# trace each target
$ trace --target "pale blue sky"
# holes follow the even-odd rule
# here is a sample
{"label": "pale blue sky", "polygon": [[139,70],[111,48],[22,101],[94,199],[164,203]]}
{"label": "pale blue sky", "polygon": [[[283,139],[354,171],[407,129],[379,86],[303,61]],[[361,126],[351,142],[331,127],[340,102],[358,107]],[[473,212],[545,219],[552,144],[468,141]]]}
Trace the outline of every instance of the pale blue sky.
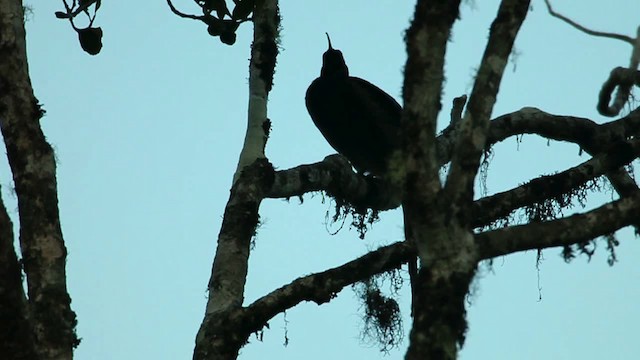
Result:
{"label": "pale blue sky", "polygon": [[[68,248],[68,282],[82,342],[76,353],[76,359],[191,359],[195,334],[202,319],[215,242],[244,133],[246,119],[249,46],[252,34],[250,24],[243,25],[232,48],[209,36],[201,23],[180,19],[171,14],[164,1],[104,1],[96,22],[105,32],[103,52],[95,58],[83,53],[68,23],[55,19],[53,12],[62,8],[61,1],[33,2],[34,12],[27,24],[30,70],[35,91],[48,113],[41,123],[57,153],[62,224]],[[640,245],[628,228],[619,233],[618,264],[608,267],[603,243],[589,264],[583,256],[566,265],[555,248],[545,251],[539,274],[535,266],[535,251],[496,259],[492,272],[481,270],[469,308],[470,331],[461,359],[636,359],[640,354],[637,337],[640,314],[636,301],[640,295]],[[268,108],[274,129],[267,147],[268,158],[280,169],[317,161],[333,152],[312,124],[304,105],[305,88],[318,76],[326,43],[324,32],[330,32],[334,46],[342,50],[352,75],[369,79],[399,100],[405,56],[403,36],[413,10],[412,1],[329,1],[282,1],[282,48]],[[630,46],[620,42],[589,37],[550,17],[541,1],[535,1],[516,43],[519,56],[508,67],[494,116],[532,105],[553,113],[578,115],[606,122],[595,111],[595,101],[602,82],[613,67],[628,64]],[[251,258],[246,298],[248,302],[298,277],[341,264],[374,247],[402,239],[400,211],[386,212],[363,241],[346,228],[334,237],[327,232],[324,218],[333,206],[319,195],[306,195],[304,203],[268,200],[261,206],[262,223]],[[281,315],[272,320],[261,344],[254,337],[242,351],[241,359],[403,358],[407,342],[384,358],[373,344],[360,341],[360,308],[351,289],[346,289],[327,305],[303,304],[287,312],[289,347],[283,347],[285,322]],[[575,146],[525,137],[521,145],[511,138],[496,147],[488,178],[488,192],[502,191],[544,173],[550,173],[584,161]],[[452,98],[469,92],[498,2],[494,0],[463,5],[462,21],[457,22],[448,53],[443,119],[447,117]],[[634,0],[579,1],[556,0],[556,9],[594,28],[633,35],[640,24],[640,3]],[[5,202],[15,221],[17,213],[6,159],[1,161],[0,176]],[[183,10],[193,9],[191,0],[174,1]],[[408,316],[408,291],[401,292],[401,303]],[[608,193],[595,196],[591,207],[612,196]],[[543,299],[538,301],[538,274]],[[409,317],[405,317],[405,330],[411,329]]]}

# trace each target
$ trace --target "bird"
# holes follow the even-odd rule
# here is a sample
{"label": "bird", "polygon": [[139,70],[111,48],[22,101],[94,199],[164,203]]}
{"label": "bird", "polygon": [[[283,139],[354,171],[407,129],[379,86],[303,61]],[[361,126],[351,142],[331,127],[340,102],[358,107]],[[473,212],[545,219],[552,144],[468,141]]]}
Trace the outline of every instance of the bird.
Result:
{"label": "bird", "polygon": [[327,32],[328,50],[324,53],[320,76],[313,81],[307,90],[305,98],[306,107],[315,125],[327,141],[337,152],[346,157],[359,173],[366,173],[383,178],[389,169],[389,159],[393,152],[400,148],[400,123],[402,108],[394,98],[368,81],[357,77],[349,76],[349,71],[341,51],[333,48]]}

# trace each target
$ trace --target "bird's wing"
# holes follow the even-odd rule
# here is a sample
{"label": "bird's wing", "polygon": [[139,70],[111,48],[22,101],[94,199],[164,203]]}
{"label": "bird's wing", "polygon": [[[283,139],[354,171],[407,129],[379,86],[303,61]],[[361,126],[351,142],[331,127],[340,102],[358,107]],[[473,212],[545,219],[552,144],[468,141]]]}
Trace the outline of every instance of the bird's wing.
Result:
{"label": "bird's wing", "polygon": [[351,97],[363,103],[358,104],[354,104],[354,108],[359,109],[365,108],[376,110],[371,112],[373,118],[369,119],[369,123],[373,126],[372,131],[378,133],[384,138],[393,146],[399,146],[399,136],[402,108],[394,98],[376,86],[363,79],[355,77],[349,77],[350,81],[351,89],[356,96]]}

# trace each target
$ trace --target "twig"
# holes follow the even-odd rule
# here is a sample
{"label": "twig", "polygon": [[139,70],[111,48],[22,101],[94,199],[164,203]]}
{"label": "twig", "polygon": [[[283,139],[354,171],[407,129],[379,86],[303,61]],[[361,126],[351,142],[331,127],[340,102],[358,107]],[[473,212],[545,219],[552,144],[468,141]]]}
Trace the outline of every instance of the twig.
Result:
{"label": "twig", "polygon": [[550,14],[555,17],[560,19],[577,29],[590,35],[595,36],[602,37],[611,38],[624,41],[634,46],[635,40],[629,36],[613,33],[603,32],[591,30],[560,14],[554,11],[551,6],[549,0],[545,0],[545,3]]}
{"label": "twig", "polygon": [[[597,108],[598,111],[601,115],[611,117],[618,115],[629,99],[634,82],[621,77],[618,68],[613,70],[609,78],[604,84],[600,93]],[[637,70],[640,63],[640,26],[637,30],[637,36],[634,38],[624,35],[613,33],[602,32],[591,30],[560,14],[554,11],[551,6],[549,0],[545,0],[549,13],[553,16],[562,20],[581,31],[590,35],[615,39],[625,41],[633,46],[629,67],[629,71]],[[615,98],[612,105],[609,105],[611,95],[617,87]]]}
{"label": "twig", "polygon": [[172,4],[171,0],[167,0],[167,3],[173,13],[178,16],[184,18],[186,18],[198,20],[203,20],[204,18],[204,16],[199,16],[186,14],[181,12],[175,8],[176,7]]}

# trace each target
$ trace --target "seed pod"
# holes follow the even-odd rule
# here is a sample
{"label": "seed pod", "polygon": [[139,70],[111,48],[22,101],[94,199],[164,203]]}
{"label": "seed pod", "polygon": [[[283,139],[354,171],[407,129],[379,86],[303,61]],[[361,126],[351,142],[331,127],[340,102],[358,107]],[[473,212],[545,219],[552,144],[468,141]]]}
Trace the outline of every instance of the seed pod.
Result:
{"label": "seed pod", "polygon": [[97,55],[101,51],[102,45],[102,39],[103,33],[100,27],[93,28],[89,27],[91,28],[79,29],[77,30],[79,38],[80,44],[83,50],[91,55]]}

